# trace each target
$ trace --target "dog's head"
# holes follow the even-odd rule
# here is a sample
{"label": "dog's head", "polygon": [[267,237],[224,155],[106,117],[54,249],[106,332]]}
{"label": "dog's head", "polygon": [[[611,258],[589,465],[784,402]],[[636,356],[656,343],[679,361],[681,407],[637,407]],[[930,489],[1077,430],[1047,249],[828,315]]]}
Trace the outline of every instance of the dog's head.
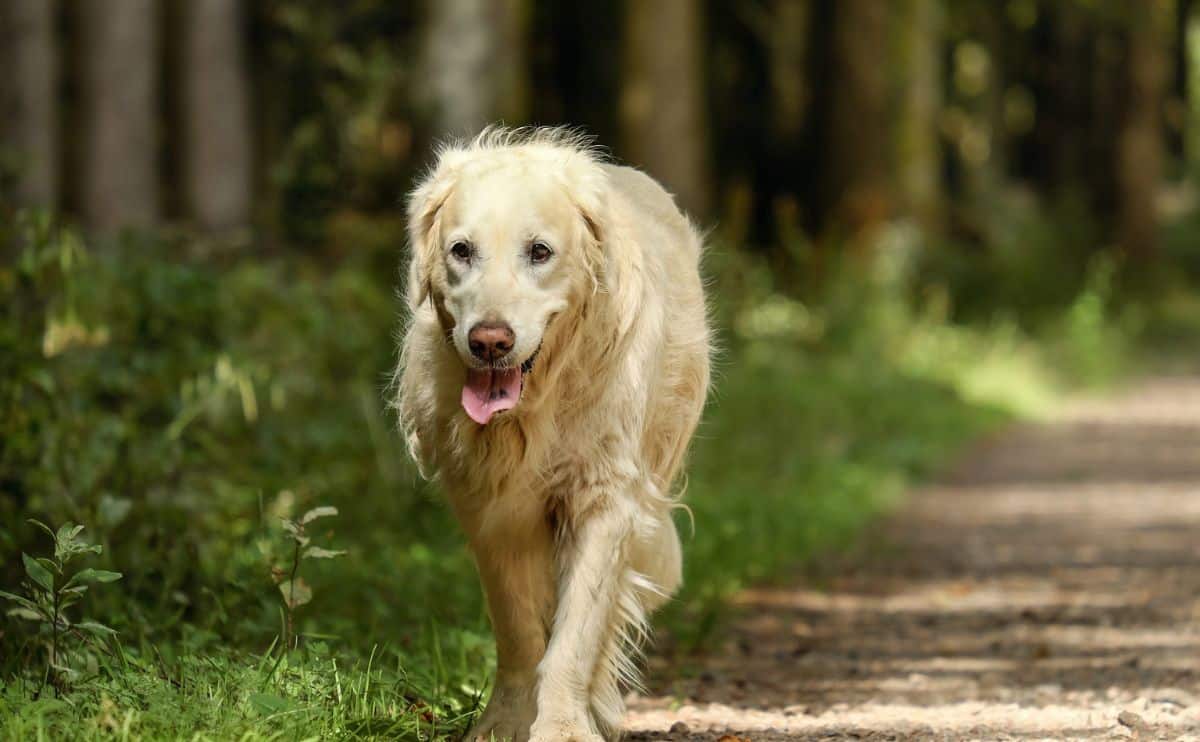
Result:
{"label": "dog's head", "polygon": [[412,255],[408,291],[411,308],[431,301],[441,326],[465,368],[461,403],[472,420],[485,425],[496,413],[516,406],[552,324],[595,288],[602,272],[601,231],[607,183],[603,169],[587,149],[557,133],[534,133],[516,140],[511,133],[491,132],[467,145],[447,148],[440,153],[437,164],[411,195],[408,211]]}

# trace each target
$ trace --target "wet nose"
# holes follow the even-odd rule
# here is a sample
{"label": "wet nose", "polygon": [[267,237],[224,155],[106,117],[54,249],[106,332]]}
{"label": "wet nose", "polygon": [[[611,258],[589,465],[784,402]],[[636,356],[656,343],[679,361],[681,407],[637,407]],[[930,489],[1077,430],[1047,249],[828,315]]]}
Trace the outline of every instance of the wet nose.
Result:
{"label": "wet nose", "polygon": [[475,357],[485,362],[494,362],[502,358],[512,350],[515,340],[514,332],[508,324],[503,322],[488,322],[479,322],[471,328],[468,337],[470,350]]}

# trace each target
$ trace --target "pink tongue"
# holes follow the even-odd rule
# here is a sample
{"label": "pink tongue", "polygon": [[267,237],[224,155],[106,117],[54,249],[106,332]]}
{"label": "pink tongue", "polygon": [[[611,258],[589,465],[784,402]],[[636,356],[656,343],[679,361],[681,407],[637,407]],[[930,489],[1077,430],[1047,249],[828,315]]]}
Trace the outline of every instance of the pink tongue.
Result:
{"label": "pink tongue", "polygon": [[461,399],[463,407],[472,420],[482,425],[487,424],[495,412],[510,409],[516,405],[520,397],[522,386],[522,371],[518,368],[487,370],[468,369]]}

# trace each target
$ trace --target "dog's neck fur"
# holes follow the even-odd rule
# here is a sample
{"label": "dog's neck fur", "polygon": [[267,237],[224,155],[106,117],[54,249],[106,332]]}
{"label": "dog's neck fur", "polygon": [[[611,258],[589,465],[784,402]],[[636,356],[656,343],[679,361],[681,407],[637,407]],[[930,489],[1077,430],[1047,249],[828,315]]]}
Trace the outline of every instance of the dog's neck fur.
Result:
{"label": "dog's neck fur", "polygon": [[[534,369],[527,374],[520,404],[482,426],[470,420],[457,405],[446,404],[437,412],[450,444],[445,450],[454,454],[438,463],[440,470],[483,498],[503,498],[515,489],[524,496],[540,494],[553,498],[555,462],[548,451],[551,443],[582,438],[563,434],[578,419],[591,418],[582,412],[609,402],[605,397],[608,386],[597,381],[614,373],[624,354],[628,335],[597,338],[583,332],[592,313],[610,311],[608,292],[582,290],[570,309],[551,320]],[[557,451],[555,458],[585,455],[584,451]],[[447,343],[448,363],[458,362],[455,350]],[[448,393],[437,397],[448,401],[454,396]]]}

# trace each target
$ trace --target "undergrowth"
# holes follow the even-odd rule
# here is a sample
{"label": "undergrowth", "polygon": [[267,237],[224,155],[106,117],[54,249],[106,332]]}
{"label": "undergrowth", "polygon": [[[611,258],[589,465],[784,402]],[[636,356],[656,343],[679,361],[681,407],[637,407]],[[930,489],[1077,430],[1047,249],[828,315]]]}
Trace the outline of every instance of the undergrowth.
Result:
{"label": "undergrowth", "polygon": [[[104,650],[80,643],[64,658],[62,693],[45,694],[46,631],[14,614],[0,625],[0,737],[7,739],[187,739],[442,738],[461,733],[485,697],[494,653],[471,561],[435,487],[419,481],[386,414],[381,389],[394,358],[396,254],[372,252],[332,266],[298,259],[166,260],[177,245],[147,236],[89,251],[78,236],[40,215],[23,215],[3,237],[19,254],[0,274],[0,587],[13,593],[27,576],[19,554],[34,551],[39,531],[26,520],[84,523],[103,552],[91,559],[125,578],[88,596],[88,614],[118,633]],[[680,521],[686,553],[685,588],[657,623],[678,653],[704,648],[732,593],[750,582],[769,580],[856,537],[911,479],[929,472],[964,442],[1014,416],[1044,411],[1064,379],[1110,379],[1127,353],[1138,317],[1114,311],[1111,263],[1095,260],[1066,301],[1035,328],[1002,312],[957,323],[952,291],[915,278],[901,240],[875,259],[830,268],[819,290],[791,291],[758,261],[717,245],[709,260],[720,345],[713,396],[692,452],[686,499],[695,521]]]}

